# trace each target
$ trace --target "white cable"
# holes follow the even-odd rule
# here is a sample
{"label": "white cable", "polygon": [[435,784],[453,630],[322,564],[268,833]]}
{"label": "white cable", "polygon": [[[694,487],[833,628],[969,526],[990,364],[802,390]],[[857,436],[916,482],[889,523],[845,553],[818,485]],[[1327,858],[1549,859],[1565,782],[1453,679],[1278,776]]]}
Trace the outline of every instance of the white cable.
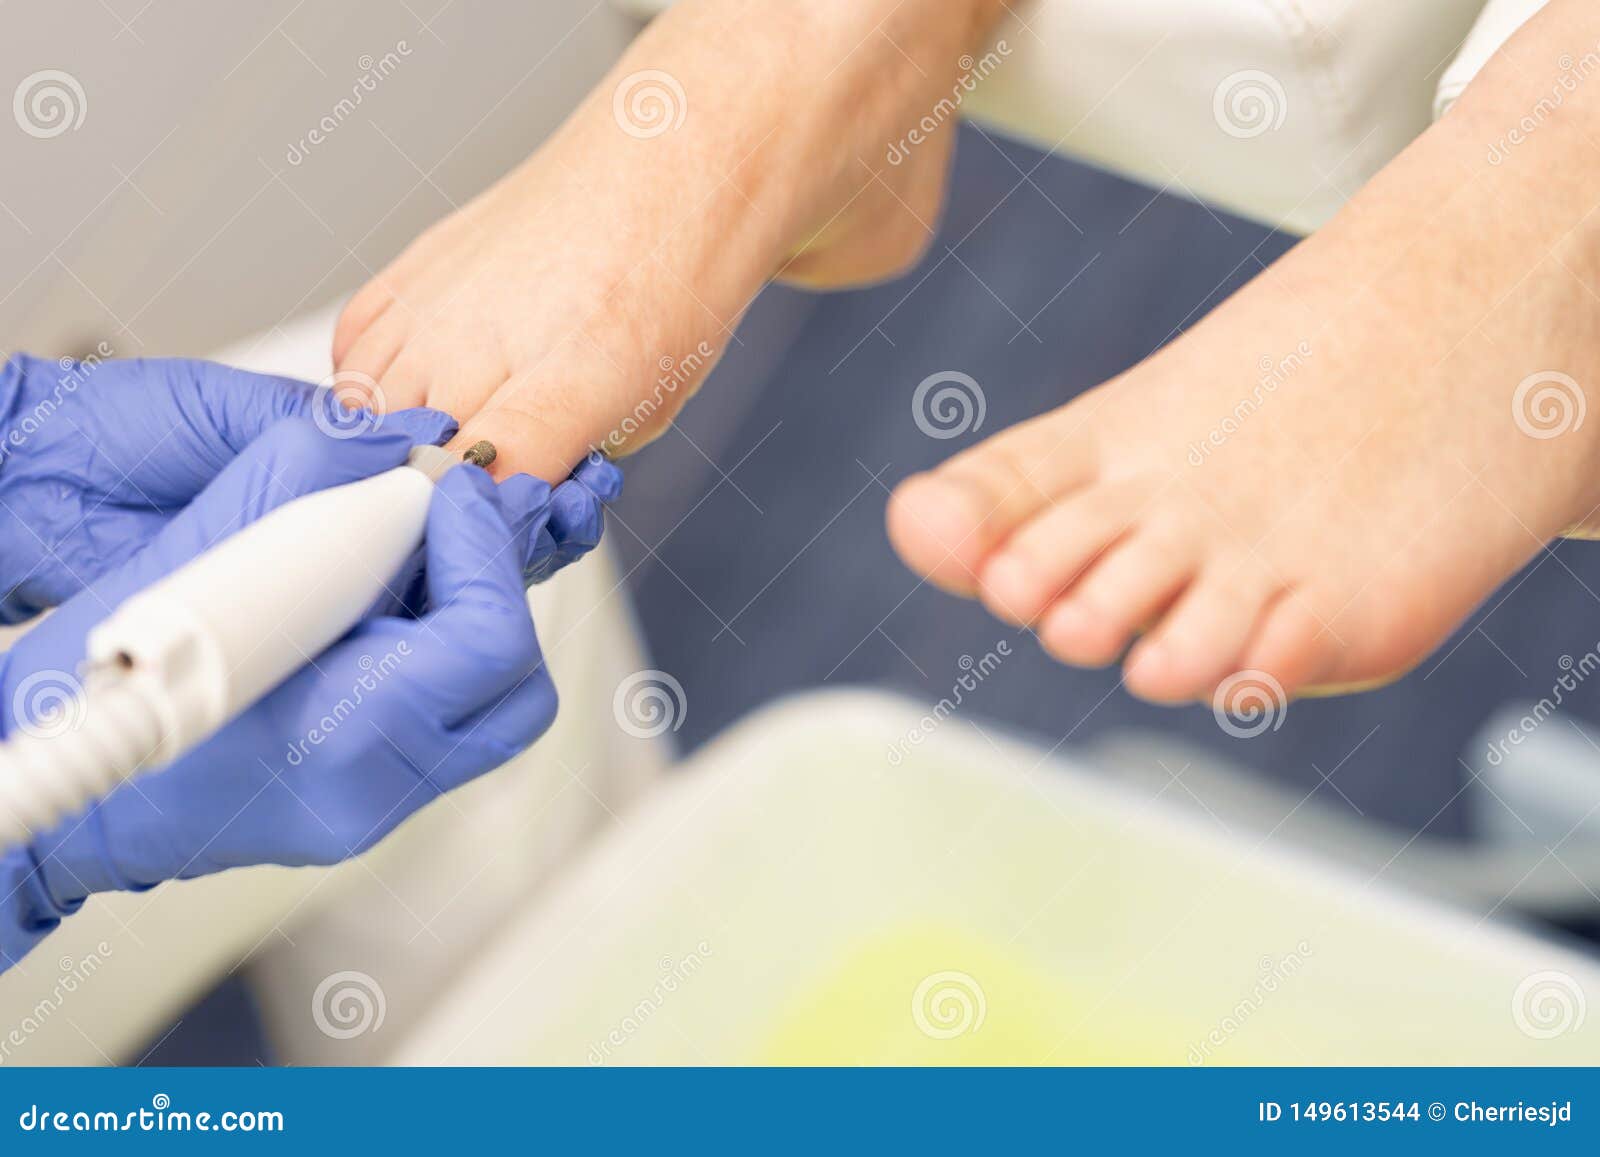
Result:
{"label": "white cable", "polygon": [[0,747],[0,849],[23,843],[102,796],[153,758],[161,737],[159,712],[133,679],[96,687],[93,682],[72,728],[58,732],[20,732]]}

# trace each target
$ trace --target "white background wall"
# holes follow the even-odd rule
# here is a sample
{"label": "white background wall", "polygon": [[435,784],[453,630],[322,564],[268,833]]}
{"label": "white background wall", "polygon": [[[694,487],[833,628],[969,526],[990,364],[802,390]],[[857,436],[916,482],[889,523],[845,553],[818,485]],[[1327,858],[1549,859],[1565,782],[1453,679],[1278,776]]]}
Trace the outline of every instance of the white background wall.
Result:
{"label": "white background wall", "polygon": [[[531,150],[607,67],[636,28],[605,0],[343,0],[315,3],[298,0],[70,0],[37,5],[13,1],[0,7],[0,349],[53,355],[85,351],[105,339],[120,356],[198,354],[352,291],[429,223],[465,201]],[[25,79],[47,68],[67,72],[82,86],[83,123],[50,138],[29,135],[14,116],[13,95]],[[353,90],[368,65],[403,43],[410,51],[332,134],[297,166],[287,160],[289,149]]]}

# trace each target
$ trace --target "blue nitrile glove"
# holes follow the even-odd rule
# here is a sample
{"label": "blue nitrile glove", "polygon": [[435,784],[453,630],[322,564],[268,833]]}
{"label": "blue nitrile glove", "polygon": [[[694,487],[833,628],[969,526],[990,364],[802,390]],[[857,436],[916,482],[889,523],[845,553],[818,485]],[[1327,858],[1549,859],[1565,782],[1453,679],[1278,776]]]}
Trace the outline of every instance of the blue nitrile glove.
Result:
{"label": "blue nitrile glove", "polygon": [[[505,762],[546,730],[557,707],[524,594],[524,573],[543,533],[567,542],[598,537],[598,523],[567,515],[567,530],[551,533],[556,498],[544,483],[513,478],[498,488],[482,470],[463,466],[444,476],[429,512],[421,616],[375,614],[208,741],[165,770],[122,786],[97,805],[0,861],[0,968],[14,960],[94,891],[137,888],[249,864],[323,864],[337,862],[370,846],[431,799]],[[336,441],[307,419],[276,422],[229,465],[137,555],[69,601],[17,643],[0,668],[0,707],[10,728],[23,681],[37,672],[73,672],[84,658],[86,633],[122,600],[191,559],[212,542],[300,494],[365,477],[402,463],[415,440],[390,421],[378,431]],[[608,490],[615,470],[605,465],[602,480]]]}
{"label": "blue nitrile glove", "polygon": [[[268,427],[285,417],[312,416],[340,436],[371,426],[399,430],[421,441],[440,442],[455,434],[455,422],[437,411],[415,410],[380,416],[343,410],[333,390],[290,379],[258,375],[213,363],[185,359],[56,361],[17,355],[0,366],[0,622],[18,623],[62,602],[130,557]],[[555,490],[548,519],[530,538],[524,573],[537,582],[591,549],[599,539],[603,504],[621,488],[617,468],[596,457]],[[503,484],[516,491],[512,509],[538,510],[540,481],[522,475]]]}

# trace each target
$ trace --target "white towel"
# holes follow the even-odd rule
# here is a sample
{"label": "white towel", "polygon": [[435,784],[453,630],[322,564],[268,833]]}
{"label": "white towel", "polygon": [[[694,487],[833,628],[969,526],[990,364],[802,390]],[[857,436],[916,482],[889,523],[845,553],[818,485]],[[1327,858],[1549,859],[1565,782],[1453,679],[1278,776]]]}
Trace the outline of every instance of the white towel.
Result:
{"label": "white towel", "polygon": [[[963,111],[1052,150],[1110,168],[1154,186],[1202,199],[1291,232],[1309,232],[1331,216],[1345,199],[1431,124],[1441,62],[1452,59],[1487,0],[1058,0],[1014,0],[997,36],[1009,46],[1003,63],[962,102]],[[613,0],[636,15],[662,10],[671,0]],[[1516,26],[1515,10],[1537,7],[1526,0],[1513,0],[1506,34]]]}
{"label": "white towel", "polygon": [[1460,51],[1441,79],[1435,98],[1434,116],[1437,120],[1448,111],[1470,83],[1505,42],[1543,7],[1548,0],[1491,0],[1464,41]]}

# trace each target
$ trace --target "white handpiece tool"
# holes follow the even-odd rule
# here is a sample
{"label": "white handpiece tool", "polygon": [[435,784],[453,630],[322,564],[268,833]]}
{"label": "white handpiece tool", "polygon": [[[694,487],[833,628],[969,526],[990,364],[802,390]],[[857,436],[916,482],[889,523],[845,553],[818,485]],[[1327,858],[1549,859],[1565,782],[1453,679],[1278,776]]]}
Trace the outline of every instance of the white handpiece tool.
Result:
{"label": "white handpiece tool", "polygon": [[[70,728],[23,730],[0,747],[0,850],[15,845],[102,797],[123,780],[167,765],[211,735],[348,632],[381,595],[422,540],[435,481],[460,460],[438,447],[413,449],[407,464],[365,479],[302,496],[272,511],[161,580],[129,597],[89,634],[86,687]],[[479,442],[465,458],[484,467],[494,460],[493,445]]]}

